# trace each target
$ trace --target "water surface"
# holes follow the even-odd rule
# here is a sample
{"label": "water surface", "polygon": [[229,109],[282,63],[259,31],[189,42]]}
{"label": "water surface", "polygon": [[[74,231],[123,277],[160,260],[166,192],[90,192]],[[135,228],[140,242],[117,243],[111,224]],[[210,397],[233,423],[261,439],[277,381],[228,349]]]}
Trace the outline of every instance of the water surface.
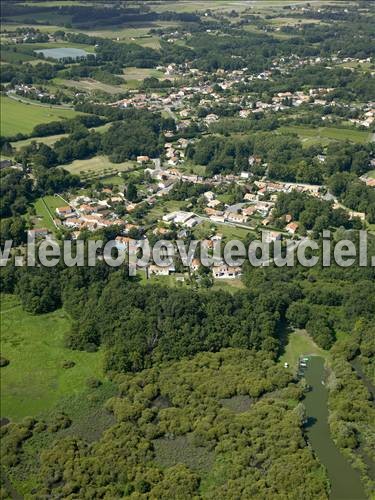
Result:
{"label": "water surface", "polygon": [[76,59],[82,57],[86,57],[90,54],[83,49],[71,48],[50,48],[52,49],[35,50],[36,53],[45,55],[43,56],[47,58],[59,59],[58,60],[66,58],[71,58]]}
{"label": "water surface", "polygon": [[359,473],[355,470],[340,452],[334,443],[330,433],[328,422],[328,391],[322,383],[325,375],[324,366],[324,361],[321,357],[313,356],[308,360],[305,376],[307,383],[312,387],[311,391],[307,393],[304,402],[307,412],[308,417],[307,430],[308,438],[315,453],[321,463],[326,467],[331,484],[331,491],[330,500],[364,500],[367,498],[364,492]]}

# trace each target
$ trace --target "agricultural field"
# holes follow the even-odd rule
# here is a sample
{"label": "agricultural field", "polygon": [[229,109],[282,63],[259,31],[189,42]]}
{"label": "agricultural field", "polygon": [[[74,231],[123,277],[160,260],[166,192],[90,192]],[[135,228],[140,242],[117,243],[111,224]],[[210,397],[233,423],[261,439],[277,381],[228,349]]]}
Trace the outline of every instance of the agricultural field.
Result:
{"label": "agricultural field", "polygon": [[114,85],[106,84],[90,78],[83,79],[78,81],[72,80],[58,79],[54,79],[54,84],[63,87],[67,87],[73,89],[76,91],[101,91],[110,94],[118,94],[123,93],[126,89],[124,80],[124,85]]}
{"label": "agricultural field", "polygon": [[120,172],[131,170],[131,169],[136,167],[136,163],[133,161],[126,161],[122,163],[112,163],[107,156],[97,156],[90,159],[82,160],[74,160],[71,164],[61,166],[66,170],[72,174],[78,175],[82,178],[98,178],[111,176]]}
{"label": "agricultural field", "polygon": [[[24,311],[16,297],[11,295],[3,295],[1,299],[1,353],[11,362],[8,366],[1,368],[2,395],[1,416],[15,420],[19,420],[28,415],[35,416],[53,408],[63,397],[77,395],[85,389],[87,378],[100,376],[102,372],[101,364],[102,360],[102,352],[90,353],[70,350],[64,347],[64,336],[70,327],[70,321],[67,315],[62,309],[48,314],[34,316]],[[72,361],[76,364],[71,368],[63,368],[64,361]]]}
{"label": "agricultural field", "polygon": [[78,114],[74,110],[51,108],[47,106],[43,106],[36,104],[31,104],[15,100],[5,96],[1,96],[0,107],[1,105],[1,135],[8,136],[16,135],[18,133],[28,134],[32,131],[35,125],[63,119],[72,118]]}
{"label": "agricultural field", "polygon": [[155,69],[131,67],[128,67],[123,70],[124,77],[127,81],[136,80],[143,80],[146,78],[151,77],[155,77],[160,79],[164,77],[165,79],[165,75],[162,72]]}
{"label": "agricultural field", "polygon": [[287,132],[296,133],[300,138],[303,144],[307,147],[316,144],[326,145],[333,141],[349,141],[364,144],[370,141],[372,135],[370,132],[352,129],[332,127],[326,127],[312,128],[296,126],[283,126],[277,130],[282,133]]}

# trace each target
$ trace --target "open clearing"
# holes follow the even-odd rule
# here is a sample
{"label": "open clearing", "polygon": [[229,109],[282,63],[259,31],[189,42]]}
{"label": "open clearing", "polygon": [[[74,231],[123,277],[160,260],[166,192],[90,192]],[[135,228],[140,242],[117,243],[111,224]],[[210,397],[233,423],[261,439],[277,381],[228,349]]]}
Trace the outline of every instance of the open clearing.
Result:
{"label": "open clearing", "polygon": [[30,104],[17,101],[5,96],[1,96],[0,107],[1,105],[1,135],[8,136],[16,135],[18,133],[28,134],[32,131],[35,125],[63,119],[72,118],[78,114],[74,110],[50,108],[46,106],[40,106],[36,104]]}
{"label": "open clearing", "polygon": [[319,143],[326,145],[330,142],[335,140],[338,141],[344,141],[346,140],[363,144],[369,142],[371,139],[372,134],[370,132],[358,130],[333,127],[325,127],[313,128],[294,126],[283,126],[277,130],[282,133],[287,132],[297,133],[304,145],[308,146]]}
{"label": "open clearing", "polygon": [[[35,416],[54,407],[62,397],[77,395],[86,389],[86,380],[90,377],[100,377],[102,373],[102,354],[73,351],[64,347],[63,337],[70,327],[70,321],[66,313],[62,310],[58,310],[52,313],[34,316],[23,311],[17,297],[10,295],[1,295],[1,354],[11,361],[8,366],[1,368],[2,395],[1,408],[1,416],[14,420],[18,420],[28,415]],[[62,367],[63,362],[67,360],[75,361],[75,366],[68,369]]]}
{"label": "open clearing", "polygon": [[325,358],[328,356],[328,352],[324,350],[317,346],[310,336],[307,334],[306,330],[295,330],[288,335],[288,343],[285,348],[285,352],[283,354],[280,358],[280,361],[283,365],[286,361],[289,365],[290,369],[294,372],[296,371],[298,365],[298,361],[300,356],[309,355],[317,355],[321,356]]}

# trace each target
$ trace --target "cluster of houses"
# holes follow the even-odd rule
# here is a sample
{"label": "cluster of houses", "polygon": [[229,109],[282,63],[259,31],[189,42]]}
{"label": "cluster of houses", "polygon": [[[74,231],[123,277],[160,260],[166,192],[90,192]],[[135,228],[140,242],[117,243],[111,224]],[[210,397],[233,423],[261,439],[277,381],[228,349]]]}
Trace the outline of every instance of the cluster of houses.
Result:
{"label": "cluster of houses", "polygon": [[37,100],[43,100],[43,101],[47,100],[56,101],[56,96],[34,86],[25,84],[18,84],[14,86],[13,92],[9,90],[9,93],[15,93],[15,94]]}
{"label": "cluster of houses", "polygon": [[[73,199],[68,205],[61,207],[55,209],[57,218],[55,220],[56,225],[60,225],[68,229],[73,229],[72,234],[73,238],[77,238],[81,230],[95,231],[101,229],[113,226],[118,226],[122,228],[126,225],[124,221],[116,216],[110,204],[118,202],[125,202],[124,195],[120,193],[115,196],[111,196],[105,200],[94,200],[88,197],[84,196]],[[107,194],[112,195],[110,190]]]}

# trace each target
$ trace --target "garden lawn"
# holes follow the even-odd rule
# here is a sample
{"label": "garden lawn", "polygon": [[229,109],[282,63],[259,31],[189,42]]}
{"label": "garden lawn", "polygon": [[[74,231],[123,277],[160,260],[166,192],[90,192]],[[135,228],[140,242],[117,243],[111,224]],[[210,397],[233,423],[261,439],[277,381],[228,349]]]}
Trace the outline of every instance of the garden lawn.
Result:
{"label": "garden lawn", "polygon": [[[58,310],[52,313],[41,315],[31,315],[23,310],[17,298],[12,295],[1,295],[1,355],[11,361],[9,365],[1,368],[1,416],[14,420],[19,420],[28,415],[35,416],[52,409],[62,397],[75,396],[86,390],[86,380],[90,377],[100,378],[102,374],[102,352],[92,353],[73,351],[64,347],[64,334],[70,330],[70,320],[64,310]],[[62,367],[63,362],[67,360],[75,361],[75,366],[68,369]]]}
{"label": "garden lawn", "polygon": [[74,110],[64,109],[50,108],[47,106],[41,106],[37,104],[30,104],[18,101],[5,96],[1,96],[0,104],[1,110],[1,122],[0,126],[1,130],[1,135],[6,136],[12,136],[18,133],[29,134],[36,125],[53,121],[57,121],[61,119],[67,119],[72,118],[78,114]]}

